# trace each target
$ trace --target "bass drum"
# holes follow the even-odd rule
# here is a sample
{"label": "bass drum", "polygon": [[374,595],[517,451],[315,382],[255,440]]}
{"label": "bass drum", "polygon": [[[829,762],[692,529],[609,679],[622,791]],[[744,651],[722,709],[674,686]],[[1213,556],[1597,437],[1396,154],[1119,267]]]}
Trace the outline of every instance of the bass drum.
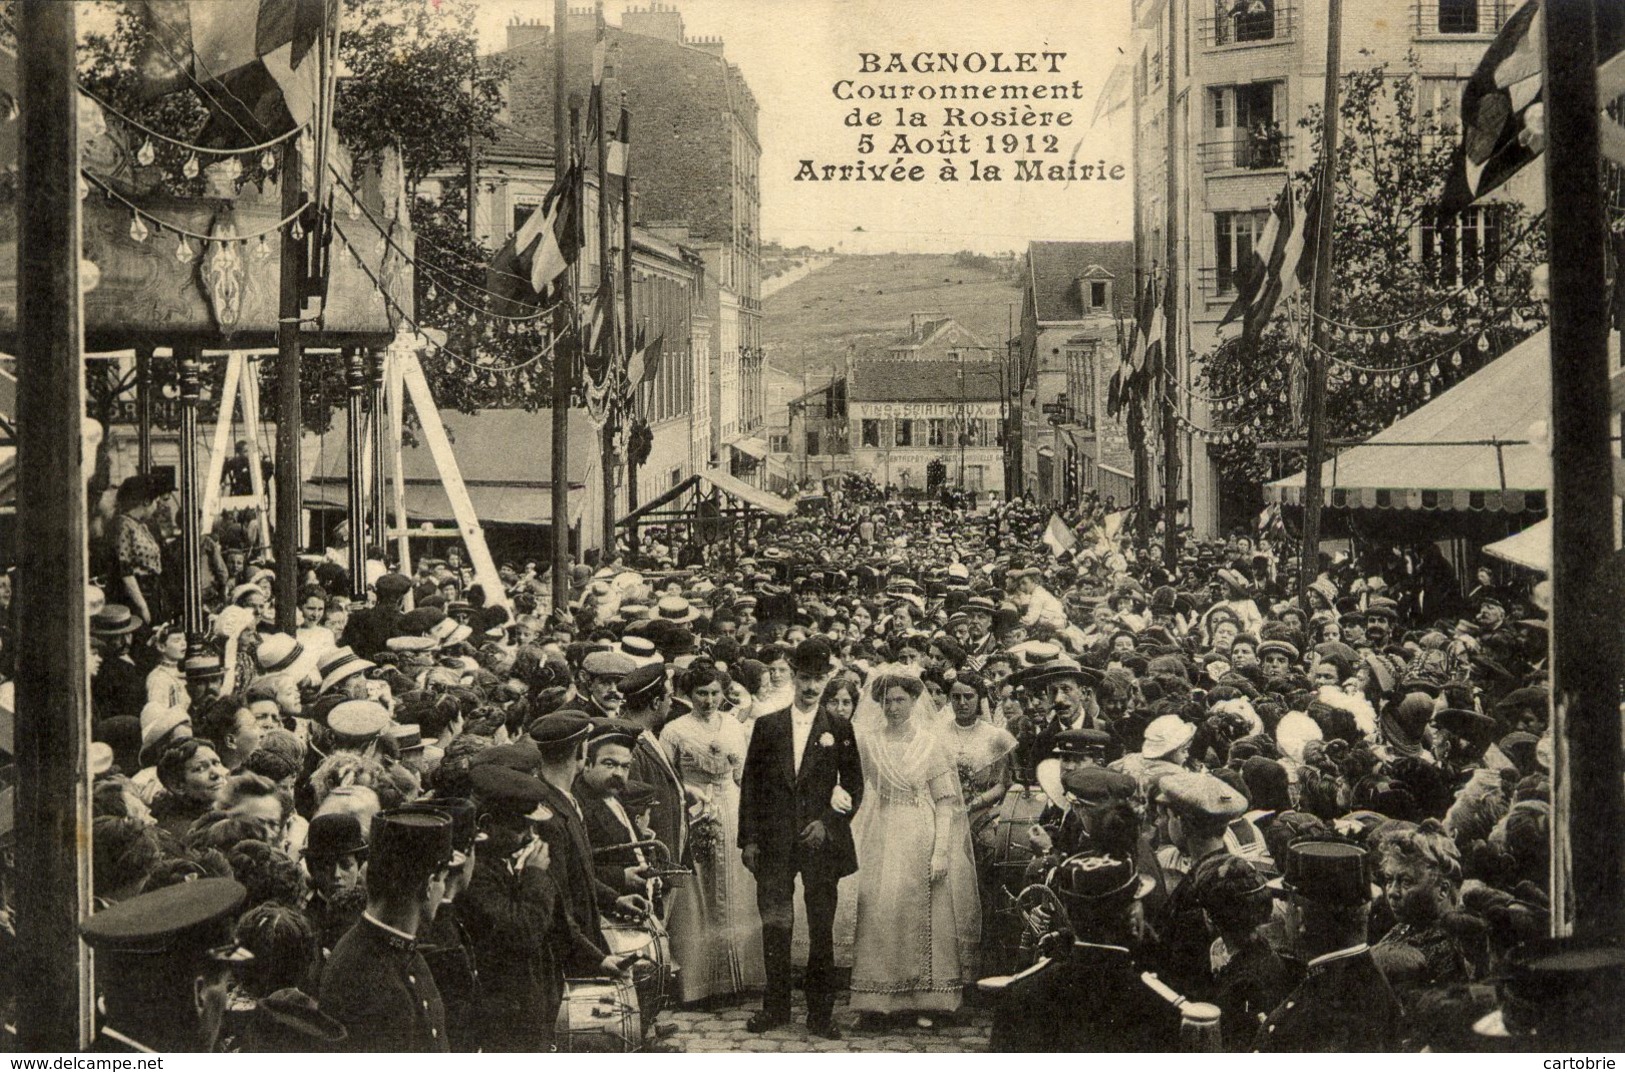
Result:
{"label": "bass drum", "polygon": [[992,848],[989,855],[990,879],[1013,895],[1026,886],[1024,872],[1034,856],[1029,841],[1029,832],[1049,802],[1040,787],[1012,785],[1001,803],[994,823]]}
{"label": "bass drum", "polygon": [[586,980],[566,980],[556,1024],[556,1043],[560,1053],[626,1053],[638,1051],[640,1042],[638,998],[632,984],[613,979],[590,979]]}
{"label": "bass drum", "polygon": [[641,1034],[646,1036],[660,1012],[666,1008],[677,990],[677,966],[673,959],[669,935],[664,925],[657,918],[650,916],[640,925],[605,924],[602,929],[610,954],[618,957],[638,953],[642,958],[632,968],[641,1014]]}

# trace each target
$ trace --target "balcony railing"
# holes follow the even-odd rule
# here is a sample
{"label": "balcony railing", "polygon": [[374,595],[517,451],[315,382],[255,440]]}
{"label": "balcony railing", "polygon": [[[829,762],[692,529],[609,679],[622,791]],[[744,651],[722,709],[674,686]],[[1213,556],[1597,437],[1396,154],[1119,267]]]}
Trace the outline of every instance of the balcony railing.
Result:
{"label": "balcony railing", "polygon": [[1255,171],[1287,168],[1289,160],[1292,138],[1273,123],[1236,131],[1231,137],[1201,143],[1198,147],[1198,157],[1204,171],[1245,170]]}
{"label": "balcony railing", "polygon": [[1296,10],[1294,6],[1260,0],[1222,0],[1214,6],[1226,12],[1198,20],[1199,40],[1204,47],[1211,48],[1279,43],[1292,41],[1296,31]]}
{"label": "balcony railing", "polygon": [[1420,37],[1471,35],[1491,35],[1498,31],[1517,6],[1512,0],[1422,0],[1412,6],[1415,34]]}
{"label": "balcony railing", "polygon": [[1242,272],[1236,269],[1221,270],[1216,267],[1202,267],[1197,270],[1198,287],[1205,301],[1215,303],[1232,301],[1235,297],[1238,285],[1242,280]]}

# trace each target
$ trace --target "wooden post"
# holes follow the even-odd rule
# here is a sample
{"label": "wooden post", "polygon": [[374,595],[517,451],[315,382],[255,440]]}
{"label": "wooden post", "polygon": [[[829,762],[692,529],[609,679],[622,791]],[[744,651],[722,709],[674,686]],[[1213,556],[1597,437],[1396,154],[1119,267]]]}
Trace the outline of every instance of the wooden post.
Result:
{"label": "wooden post", "polygon": [[358,600],[366,595],[366,523],[365,508],[366,500],[363,476],[365,461],[365,446],[363,430],[363,397],[366,389],[365,356],[362,347],[348,347],[345,352],[346,368],[347,410],[346,435],[348,475],[347,486],[347,518],[350,532],[349,549],[350,584],[352,597]]}
{"label": "wooden post", "polygon": [[202,493],[201,519],[204,527],[212,527],[219,515],[224,464],[233,451],[231,436],[232,419],[241,390],[242,375],[246,362],[241,352],[232,351],[226,358],[226,369],[218,403],[217,416],[208,460],[201,485]]}
{"label": "wooden post", "polygon": [[[623,350],[629,366],[636,346],[636,333],[633,294],[634,271],[633,267],[634,241],[632,182],[630,171],[630,144],[622,151],[626,174],[622,174],[623,252],[622,270],[624,311],[623,318],[624,341]],[[631,429],[635,426],[638,417],[637,400],[640,384],[627,383],[625,389],[625,411],[628,431],[627,508],[628,514],[638,507],[638,464],[634,461],[630,440]],[[627,119],[626,94],[622,92],[622,120],[629,133],[630,123]],[[636,546],[636,531],[634,528],[632,544],[635,554]]]}
{"label": "wooden post", "polygon": [[[553,609],[567,608],[569,600],[569,449],[568,416],[571,393],[572,356],[563,339],[571,326],[573,308],[561,307],[556,314],[553,336],[551,419],[551,576]],[[568,0],[554,0],[554,182],[560,183],[567,170],[571,153],[566,118],[565,38],[568,20]]]}
{"label": "wooden post", "polygon": [[136,394],[138,437],[138,470],[143,477],[149,475],[152,468],[152,378],[151,365],[153,346],[147,342],[140,342],[136,347]]}
{"label": "wooden post", "polygon": [[205,627],[200,565],[202,511],[200,502],[197,457],[198,408],[201,391],[201,361],[197,344],[190,341],[175,346],[178,368],[180,425],[179,438],[180,531],[182,576],[183,622],[188,638],[188,652],[194,654],[202,650]]}
{"label": "wooden post", "polygon": [[[301,435],[302,422],[300,315],[302,307],[299,294],[303,260],[303,241],[294,237],[290,226],[281,232],[278,349],[276,368],[277,426],[276,461],[276,612],[278,629],[292,636],[298,625],[297,589],[298,577],[297,563],[301,545],[302,489]],[[290,215],[302,205],[300,138],[292,138],[283,144],[278,175],[283,216]]]}
{"label": "wooden post", "polygon": [[[615,444],[616,428],[622,414],[618,398],[621,369],[615,367],[614,354],[618,340],[613,332],[606,330],[599,333],[600,360],[604,363],[607,389],[605,420],[601,432],[602,507],[601,516],[601,561],[608,562],[615,558],[616,491],[618,468],[615,462]],[[615,308],[607,299],[614,286],[614,267],[611,260],[609,194],[605,113],[602,83],[593,95],[594,109],[593,121],[596,143],[596,166],[599,187],[597,201],[599,256],[598,299],[606,319],[614,317]],[[598,38],[602,42],[604,34],[603,3],[599,0],[594,7]]]}
{"label": "wooden post", "polygon": [[80,243],[77,104],[75,80],[76,4],[33,4],[17,6],[20,188],[28,191],[27,210],[17,213],[17,497],[18,561],[16,601],[18,665],[28,670],[16,679],[17,838],[16,959],[18,1040],[25,1051],[77,1052],[91,1043],[93,990],[76,928],[89,907],[88,638],[84,593],[88,575],[85,465],[82,429],[85,413],[79,269]]}
{"label": "wooden post", "polygon": [[369,488],[369,545],[388,550],[388,534],[384,462],[385,454],[384,369],[387,351],[375,351],[370,354],[368,373],[370,424],[369,460],[370,481]]}
{"label": "wooden post", "polygon": [[1562,33],[1544,33],[1547,148],[1545,156],[1549,249],[1563,252],[1550,260],[1552,424],[1552,685],[1554,742],[1552,852],[1552,932],[1588,938],[1617,937],[1625,900],[1621,831],[1625,829],[1620,716],[1621,643],[1611,562],[1615,556],[1608,343],[1609,297],[1605,283],[1607,224],[1600,184],[1594,0],[1548,0],[1540,16]]}
{"label": "wooden post", "polygon": [[1305,476],[1303,537],[1298,585],[1299,606],[1307,607],[1307,590],[1319,573],[1320,522],[1322,507],[1322,462],[1325,452],[1326,426],[1326,361],[1323,354],[1330,341],[1326,325],[1331,305],[1337,162],[1338,158],[1341,0],[1329,0],[1326,65],[1320,157],[1318,239],[1313,285],[1311,344],[1306,360],[1308,373],[1307,422],[1308,449]]}
{"label": "wooden post", "polygon": [[[389,447],[391,458],[391,477],[393,485],[390,501],[394,525],[397,535],[397,569],[409,577],[412,573],[410,539],[407,533],[409,522],[406,504],[402,439],[404,419],[403,367],[408,355],[413,353],[398,335],[395,341],[386,353],[386,385],[388,414],[390,422]],[[409,591],[407,600],[413,599]]]}

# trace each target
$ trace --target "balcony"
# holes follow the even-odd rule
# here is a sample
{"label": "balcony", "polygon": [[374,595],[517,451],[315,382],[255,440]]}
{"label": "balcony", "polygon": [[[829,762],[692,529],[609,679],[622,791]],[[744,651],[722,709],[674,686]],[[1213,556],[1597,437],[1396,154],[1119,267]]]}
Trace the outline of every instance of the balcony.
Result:
{"label": "balcony", "polygon": [[1412,6],[1414,34],[1419,38],[1445,38],[1467,36],[1490,36],[1497,32],[1518,6],[1513,0],[1422,0]]}
{"label": "balcony", "polygon": [[1198,19],[1199,42],[1203,47],[1211,49],[1292,42],[1296,31],[1296,9],[1291,5],[1272,3],[1267,0],[1223,0],[1214,7],[1228,9],[1230,13]]}
{"label": "balcony", "polygon": [[1202,267],[1197,269],[1197,281],[1199,290],[1204,300],[1209,303],[1227,303],[1233,301],[1237,292],[1237,285],[1241,282],[1242,272],[1233,269],[1221,270],[1215,267]]}
{"label": "balcony", "polygon": [[1284,170],[1288,164],[1292,139],[1275,124],[1258,124],[1247,130],[1237,130],[1232,136],[1198,144],[1198,158],[1204,172]]}

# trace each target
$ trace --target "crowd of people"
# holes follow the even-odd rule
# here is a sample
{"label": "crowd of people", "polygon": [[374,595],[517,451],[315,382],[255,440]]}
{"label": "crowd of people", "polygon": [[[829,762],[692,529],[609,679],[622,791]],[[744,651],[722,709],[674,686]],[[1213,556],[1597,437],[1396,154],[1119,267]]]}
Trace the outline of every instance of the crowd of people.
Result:
{"label": "crowd of people", "polygon": [[[815,1037],[953,1022],[969,1003],[992,1004],[994,1050],[1166,1050],[1193,1043],[1242,1051],[1502,1048],[1559,1038],[1607,1003],[1618,964],[1544,962],[1551,814],[1544,586],[1500,586],[1488,569],[1464,585],[1434,549],[1379,548],[1328,557],[1300,602],[1293,559],[1249,537],[1183,542],[1177,563],[1087,502],[1057,513],[1074,546],[1057,554],[1051,508],[1019,500],[982,507],[840,492],[738,544],[698,554],[675,532],[657,559],[572,569],[570,605],[548,609],[546,574],[504,565],[502,593],[482,591],[456,556],[369,569],[366,600],[351,602],[347,553],[301,557],[296,631],[276,629],[273,562],[227,536],[202,647],[165,617],[163,542],[150,523],[153,488],[122,491],[93,601],[94,911],[82,928],[95,958],[106,1039],[161,1050],[543,1050],[604,1044],[571,1016],[575,996],[620,995],[635,1013],[610,1045],[648,1046],[669,1032],[661,1008],[738,1002],[760,993],[750,1032],[787,1029],[798,980]],[[4,941],[19,880],[5,816]],[[0,956],[0,997],[9,1016],[22,981]]]}

